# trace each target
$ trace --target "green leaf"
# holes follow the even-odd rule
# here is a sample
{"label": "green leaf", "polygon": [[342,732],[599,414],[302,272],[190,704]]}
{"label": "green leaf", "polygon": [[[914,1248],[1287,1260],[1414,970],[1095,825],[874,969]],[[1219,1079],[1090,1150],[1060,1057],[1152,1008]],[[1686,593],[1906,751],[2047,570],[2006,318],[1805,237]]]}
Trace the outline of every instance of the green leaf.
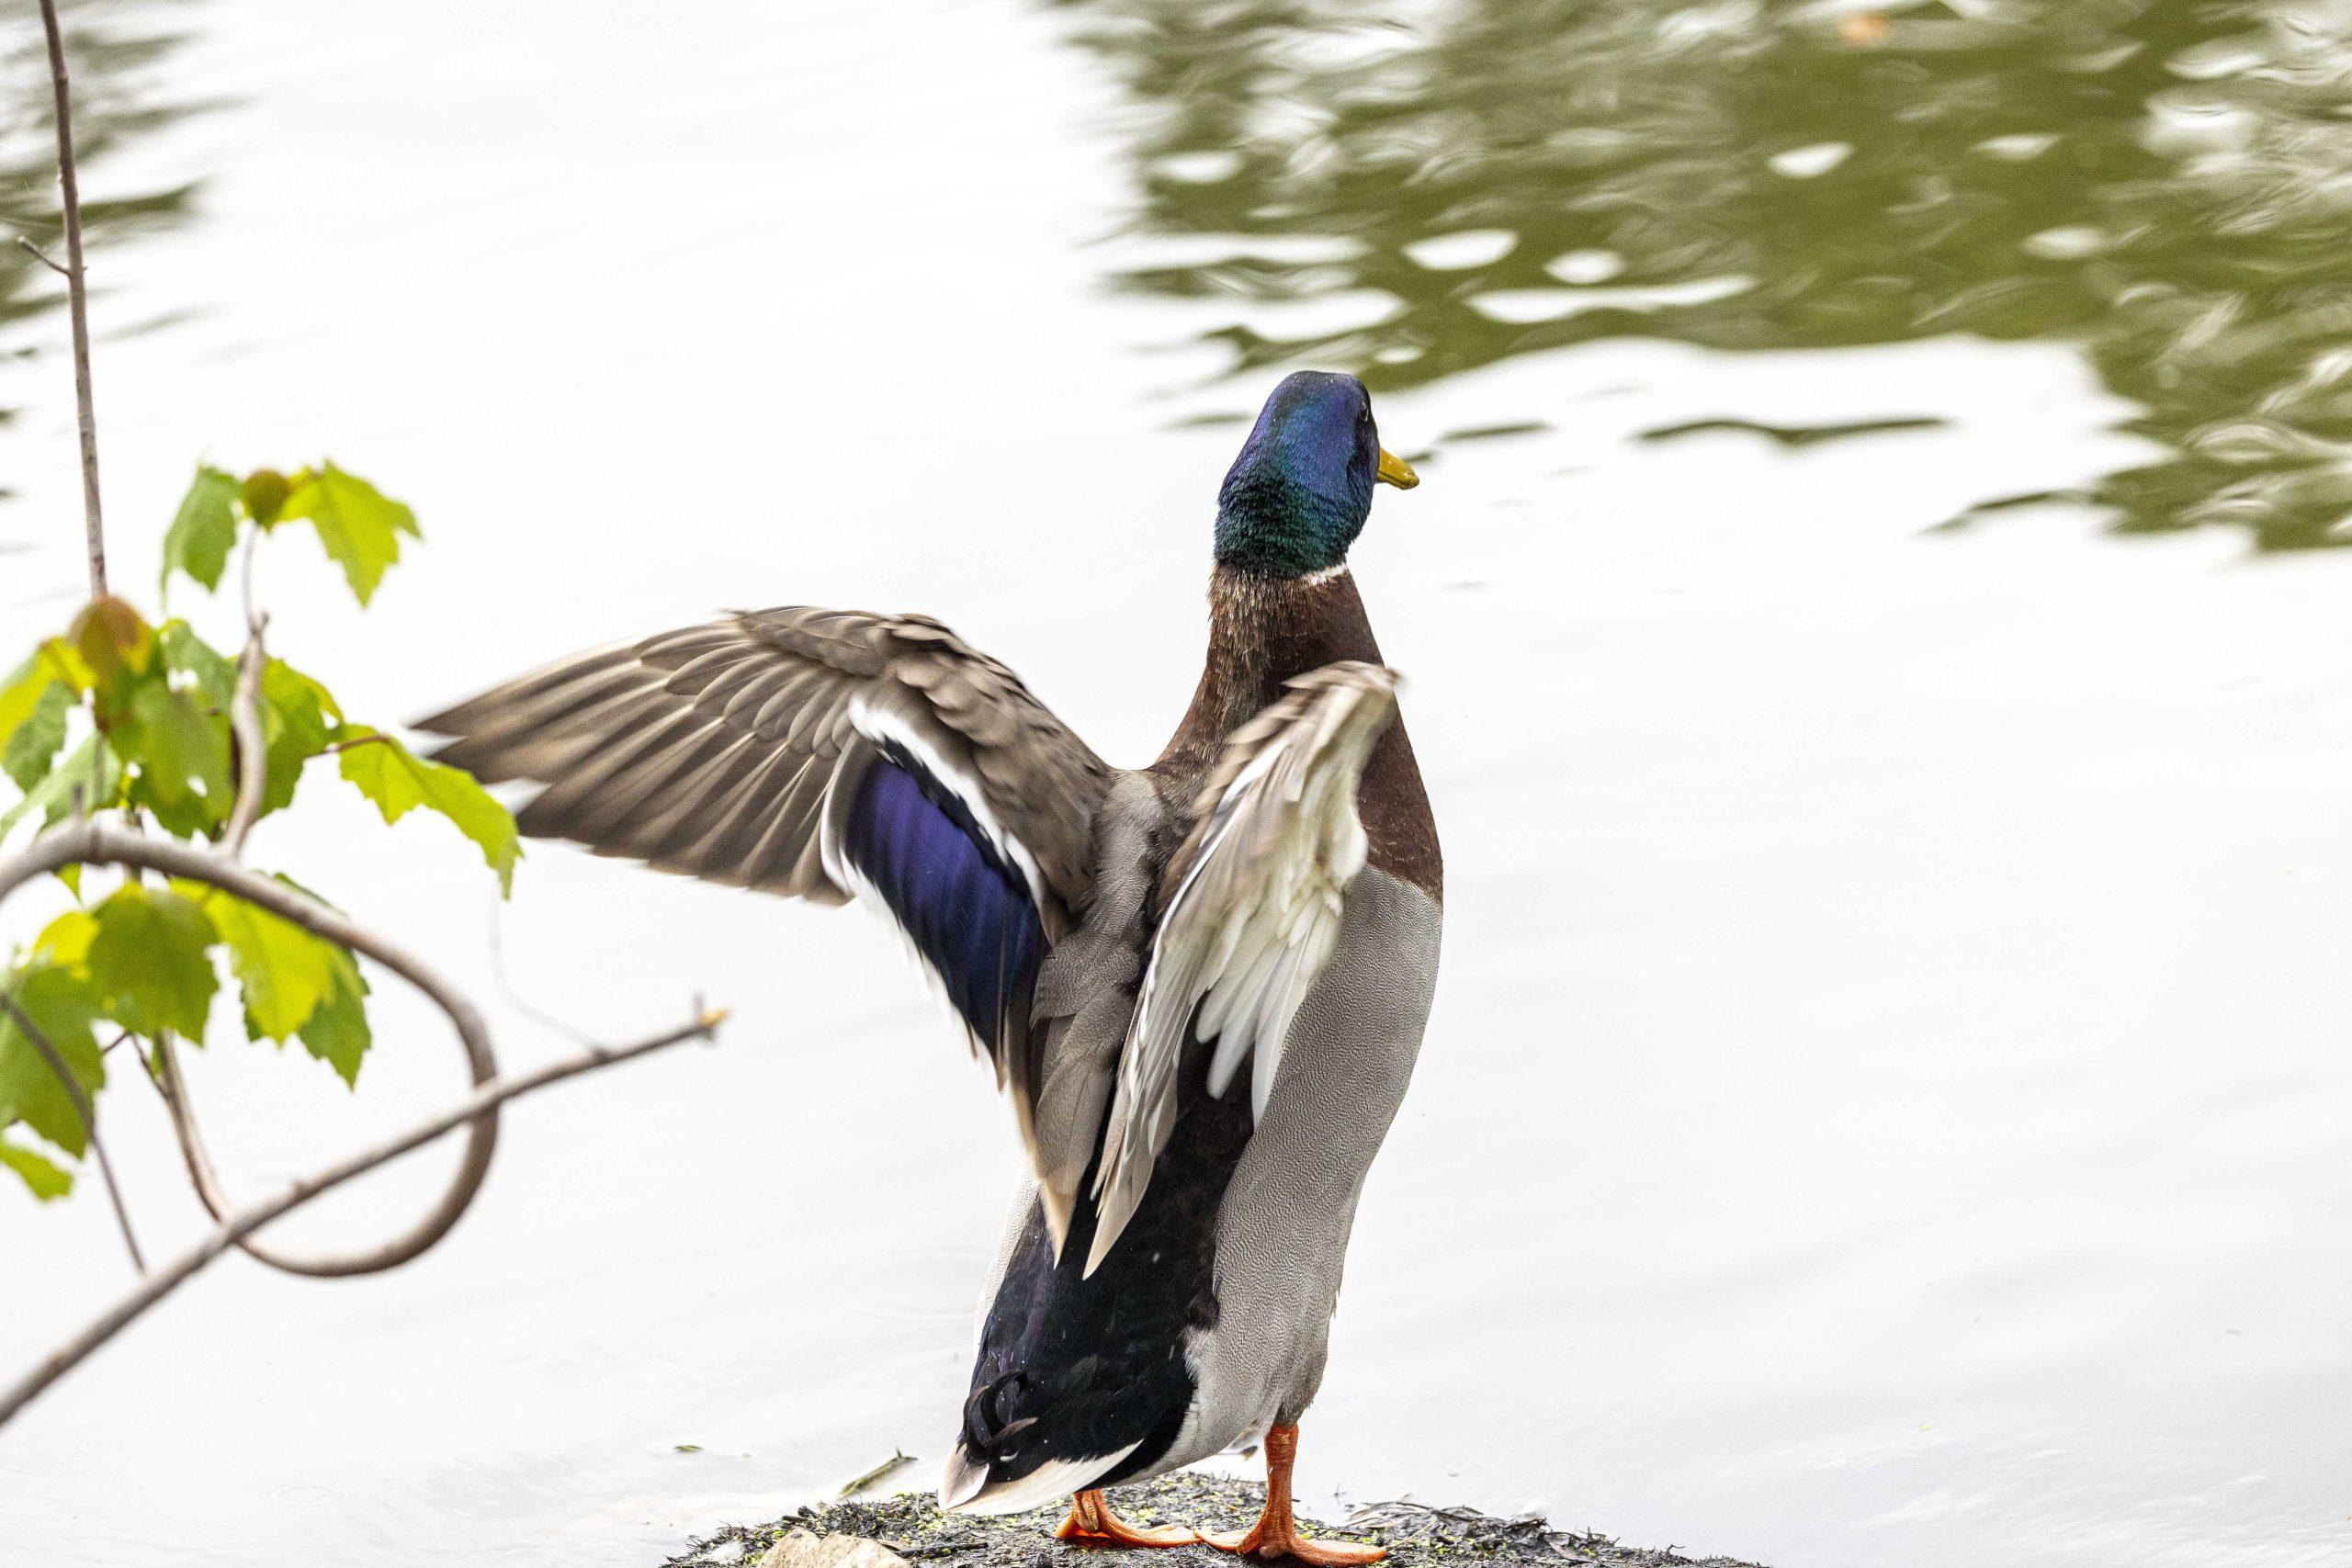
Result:
{"label": "green leaf", "polygon": [[399,535],[419,536],[413,513],[407,506],[385,497],[369,483],[339,468],[328,460],[316,471],[306,470],[297,477],[280,520],[310,519],[328,556],[340,565],[356,597],[363,607],[369,602],[386,570],[399,558]]}
{"label": "green leaf", "polygon": [[264,693],[282,706],[304,703],[313,706],[332,724],[341,724],[344,716],[338,702],[325,686],[314,678],[278,660],[272,659],[265,671]]}
{"label": "green leaf", "polygon": [[192,677],[208,705],[225,712],[232,702],[237,675],[237,661],[213,649],[193,631],[185,620],[175,618],[164,624],[158,634],[168,668]]}
{"label": "green leaf", "polygon": [[66,683],[78,694],[92,692],[98,682],[98,675],[70,641],[63,637],[51,637],[42,642],[33,658],[48,668],[54,678]]}
{"label": "green leaf", "polygon": [[277,810],[291,802],[306,761],[323,752],[341,714],[333,695],[322,685],[280,660],[272,658],[264,668],[262,688],[266,763],[263,811]]}
{"label": "green leaf", "polygon": [[66,1195],[74,1183],[72,1176],[41,1155],[15,1144],[0,1139],[0,1165],[16,1171],[39,1201],[49,1201]]}
{"label": "green leaf", "polygon": [[47,774],[65,739],[67,715],[74,705],[72,693],[62,683],[51,681],[42,689],[30,715],[8,734],[4,749],[0,749],[0,764],[23,791],[31,792]]}
{"label": "green leaf", "polygon": [[362,727],[340,726],[334,738],[345,748],[338,756],[341,774],[376,804],[387,824],[393,823],[420,805],[445,817],[480,847],[487,863],[498,874],[502,893],[510,892],[513,871],[521,852],[514,817],[468,773],[451,766],[417,758],[393,738]]}
{"label": "green leaf", "polygon": [[53,667],[92,694],[97,727],[107,730],[124,718],[139,694],[149,687],[168,684],[168,675],[158,655],[158,637],[135,607],[116,597],[103,596],[89,601],[77,614],[64,639],[44,644],[43,653],[54,660]]}
{"label": "green leaf", "polygon": [[302,1025],[299,1034],[311,1055],[331,1065],[348,1086],[355,1086],[361,1061],[373,1041],[364,1005],[368,987],[349,951],[334,946],[334,988],[327,1001]]}
{"label": "green leaf", "polygon": [[107,1014],[134,1032],[151,1035],[165,1029],[201,1042],[219,981],[208,949],[218,937],[212,920],[196,902],[173,889],[154,889],[134,883],[125,885],[90,911],[97,926],[85,962],[92,993],[102,998]]}
{"label": "green leaf", "polygon": [[76,615],[63,641],[73,659],[69,659],[65,650],[44,649],[56,654],[61,673],[74,670],[74,660],[103,699],[119,693],[121,699],[101,705],[108,712],[119,709],[130,690],[154,669],[155,633],[132,604],[107,594],[87,602]]}
{"label": "green leaf", "polygon": [[[280,1042],[299,1034],[310,1054],[332,1066],[347,1085],[353,1084],[372,1038],[363,1005],[369,989],[352,953],[345,948],[233,895],[198,884],[175,881],[173,888],[201,904],[229,952],[231,967],[241,984],[248,1037]],[[278,879],[306,893],[288,878]]]}
{"label": "green leaf", "polygon": [[34,941],[33,954],[39,958],[73,971],[85,970],[88,951],[99,930],[95,915],[86,909],[69,909],[53,919]]}
{"label": "green leaf", "polygon": [[94,733],[55,767],[25,797],[0,817],[0,836],[5,836],[25,815],[39,812],[45,827],[54,825],[75,808],[77,795],[85,813],[117,806],[122,795],[123,768],[102,737]]}
{"label": "green leaf", "polygon": [[[101,1009],[87,980],[66,967],[37,961],[17,974],[10,987],[15,1001],[62,1059],[86,1093],[93,1095],[105,1084],[104,1063],[91,1026]],[[44,1056],[22,1031],[12,1012],[0,1009],[0,1128],[20,1120],[53,1145],[78,1158],[86,1149],[86,1133],[73,1100]]]}
{"label": "green leaf", "polygon": [[225,716],[209,716],[193,694],[151,680],[137,687],[125,717],[107,734],[110,746],[127,765],[136,763],[137,774],[128,798],[151,810],[166,831],[185,838],[207,833],[227,818],[234,795],[230,777],[229,726]]}
{"label": "green leaf", "polygon": [[343,950],[286,919],[232,895],[184,883],[174,883],[174,888],[199,898],[217,935],[228,948],[231,969],[240,983],[248,1026],[258,1037],[282,1042],[294,1035],[333,994],[336,984],[335,956]]}
{"label": "green leaf", "polygon": [[[341,712],[332,694],[322,683],[274,657],[264,663],[259,710],[265,737],[266,766],[262,815],[285,807],[292,799],[305,762],[325,750],[333,726],[341,721]],[[214,710],[208,721],[228,714],[233,705],[238,675],[237,662],[209,647],[182,620],[167,622],[159,634],[168,667],[191,676],[207,706]]]}
{"label": "green leaf", "polygon": [[162,580],[166,586],[172,570],[180,570],[209,591],[217,587],[234,541],[237,525],[232,504],[240,495],[240,483],[233,476],[209,466],[200,466],[166,535],[164,546]]}
{"label": "green leaf", "polygon": [[51,688],[59,683],[58,674],[39,650],[0,682],[0,747],[10,747],[18,729],[35,718]]}

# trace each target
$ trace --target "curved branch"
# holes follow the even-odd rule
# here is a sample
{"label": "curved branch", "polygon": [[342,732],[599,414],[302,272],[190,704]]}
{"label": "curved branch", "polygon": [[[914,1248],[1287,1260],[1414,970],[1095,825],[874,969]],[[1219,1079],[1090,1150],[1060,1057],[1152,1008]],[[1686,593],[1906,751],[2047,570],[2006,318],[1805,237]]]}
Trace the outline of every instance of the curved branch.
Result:
{"label": "curved branch", "polygon": [[[448,1018],[465,1052],[474,1085],[494,1081],[497,1071],[485,1024],[471,1003],[425,963],[317,900],[211,852],[138,833],[104,820],[85,818],[59,825],[0,868],[0,900],[28,880],[72,863],[114,863],[178,876],[220,888],[381,964],[420,990]],[[370,1273],[398,1266],[430,1248],[456,1224],[478,1191],[495,1149],[498,1116],[492,1109],[468,1127],[460,1166],[439,1201],[417,1224],[391,1240],[362,1252],[311,1258],[256,1251],[263,1260],[293,1272],[327,1278]]]}
{"label": "curved branch", "polygon": [[[334,1253],[310,1255],[284,1250],[259,1237],[248,1236],[236,1241],[237,1249],[282,1272],[315,1278],[341,1277],[382,1270],[416,1255],[443,1235],[475,1195],[481,1178],[461,1169],[448,1191],[428,1217],[428,1224],[447,1213],[448,1219],[428,1234],[424,1225],[410,1231],[401,1244],[358,1255]],[[167,1111],[190,1181],[201,1206],[215,1222],[226,1221],[235,1206],[204,1141],[172,1036],[160,1032],[154,1041],[154,1082]],[[412,1249],[403,1245],[421,1236],[423,1240]],[[492,1080],[475,1073],[474,1084]]]}
{"label": "curved branch", "polygon": [[[266,783],[266,737],[259,712],[260,690],[267,657],[265,641],[266,620],[254,607],[252,573],[260,534],[257,529],[248,536],[240,569],[248,636],[240,655],[229,719],[238,748],[238,784],[232,809],[220,840],[220,854],[238,860],[263,805]],[[170,1032],[159,1032],[154,1038],[153,1081],[166,1108],[189,1179],[202,1206],[215,1222],[224,1221],[233,1206],[198,1125],[190,1091]],[[247,1255],[285,1272],[325,1278],[355,1271],[354,1259],[336,1254],[311,1256],[285,1252],[257,1237],[246,1237],[237,1244]],[[474,1083],[487,1081],[479,1061],[474,1063]],[[472,1195],[469,1190],[458,1200],[459,1208]]]}
{"label": "curved branch", "polygon": [[[262,809],[266,783],[266,737],[260,715],[260,689],[267,658],[265,641],[266,619],[255,607],[253,593],[253,568],[260,533],[249,534],[242,561],[243,597],[248,634],[240,656],[229,717],[238,746],[238,785],[218,854],[237,860]],[[265,1264],[286,1272],[312,1277],[334,1277],[381,1270],[414,1256],[437,1240],[470,1201],[488,1161],[486,1152],[479,1168],[469,1161],[424,1223],[390,1245],[361,1255],[288,1253],[257,1236],[240,1240],[239,1248]],[[233,1204],[203,1139],[172,1035],[166,1031],[154,1037],[154,1081],[165,1104],[188,1176],[202,1206],[216,1222],[225,1220]],[[478,1086],[493,1076],[493,1066],[469,1050],[473,1082]]]}
{"label": "curved branch", "polygon": [[[497,1108],[506,1100],[589,1070],[616,1064],[688,1039],[710,1037],[725,1018],[724,1010],[706,1010],[687,1026],[631,1044],[594,1048],[515,1077],[483,1083],[463,1100],[402,1134],[345,1158],[273,1197],[242,1210],[167,1266],[150,1276],[115,1305],[0,1394],[0,1425],[4,1425],[34,1397],[210,1261],[285,1213],[385,1162],[431,1141],[463,1124],[478,1126],[495,1118]],[[6,891],[5,874],[0,874],[0,891]]]}

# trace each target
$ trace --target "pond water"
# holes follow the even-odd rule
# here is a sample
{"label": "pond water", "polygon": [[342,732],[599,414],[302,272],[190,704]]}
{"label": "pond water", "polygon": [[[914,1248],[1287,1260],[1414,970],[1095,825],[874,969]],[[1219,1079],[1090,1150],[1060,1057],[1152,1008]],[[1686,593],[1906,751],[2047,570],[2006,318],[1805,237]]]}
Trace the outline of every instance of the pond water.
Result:
{"label": "pond water", "polygon": [[[366,716],[411,716],[553,654],[751,603],[926,609],[1012,664],[1107,757],[1152,755],[1191,687],[1214,487],[1257,400],[1294,364],[1356,369],[1426,485],[1380,502],[1355,564],[1406,698],[1449,852],[1447,965],[1419,1075],[1367,1196],[1301,1483],[1319,1499],[1419,1495],[1794,1568],[2339,1563],[2352,1554],[2352,660],[2346,207],[2352,204],[2352,5],[1983,0],[1917,6],[929,0],[803,7],[203,2],[79,8],[101,212],[98,387],[117,578],[144,585],[187,466],[340,459],[416,505],[428,540],[357,623],[300,540],[264,559],[274,638]],[[489,1001],[511,1063],[567,1048],[532,1012],[618,1039],[673,1022],[698,992],[736,1009],[722,1045],[678,1050],[517,1107],[483,1201],[441,1249],[390,1277],[316,1284],[226,1260],[30,1409],[0,1440],[0,1560],[30,1564],[656,1564],[690,1533],[816,1497],[898,1448],[937,1461],[967,1375],[969,1311],[1017,1159],[1006,1116],[876,925],[536,847],[503,911],[455,838],[418,823],[385,836],[327,782],[309,821],[265,824],[254,852],[427,952]],[[458,1075],[428,1015],[392,996],[362,1087],[222,1039],[195,1066],[219,1149],[250,1191],[446,1100]],[[0,367],[2,640],[46,630],[78,592],[70,398],[44,274],[0,251]],[[0,1351],[25,1362],[122,1288],[128,1272],[94,1193],[44,1210],[0,1190]],[[107,1111],[151,1250],[197,1234],[152,1095],[119,1085]],[[40,232],[39,93],[17,5],[0,138],[0,213]],[[388,1229],[432,1188],[441,1150],[294,1227],[311,1238]]]}

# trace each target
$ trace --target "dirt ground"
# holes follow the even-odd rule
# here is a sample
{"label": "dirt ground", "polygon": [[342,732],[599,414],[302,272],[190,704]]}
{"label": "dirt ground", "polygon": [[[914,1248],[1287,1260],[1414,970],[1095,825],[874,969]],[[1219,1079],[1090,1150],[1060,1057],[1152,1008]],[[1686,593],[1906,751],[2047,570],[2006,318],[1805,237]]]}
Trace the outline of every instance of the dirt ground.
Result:
{"label": "dirt ground", "polygon": [[[755,1562],[786,1530],[803,1528],[821,1536],[845,1532],[876,1540],[922,1568],[1067,1568],[1080,1551],[1049,1539],[1065,1508],[989,1519],[944,1515],[928,1493],[903,1493],[884,1500],[842,1502],[763,1524],[729,1526],[670,1561],[665,1568],[734,1568]],[[1603,1536],[1553,1529],[1541,1517],[1500,1518],[1466,1509],[1391,1502],[1363,1506],[1340,1522],[1311,1524],[1310,1534],[1384,1543],[1396,1568],[1462,1563],[1588,1565],[1591,1568],[1757,1568],[1730,1558],[1692,1559],[1668,1550],[1628,1547]],[[1240,1529],[1255,1518],[1262,1495],[1258,1483],[1199,1474],[1178,1474],[1114,1493],[1118,1512],[1130,1521]],[[1185,1547],[1125,1556],[1122,1561],[1152,1568],[1235,1568],[1235,1560],[1205,1547]]]}

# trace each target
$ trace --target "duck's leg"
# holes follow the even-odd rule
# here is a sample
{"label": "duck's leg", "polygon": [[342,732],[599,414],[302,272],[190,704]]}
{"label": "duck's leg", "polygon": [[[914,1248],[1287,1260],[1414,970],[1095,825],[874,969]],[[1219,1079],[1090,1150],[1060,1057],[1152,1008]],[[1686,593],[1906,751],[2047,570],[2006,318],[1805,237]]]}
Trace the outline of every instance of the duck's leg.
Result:
{"label": "duck's leg", "polygon": [[1195,1544],[1201,1538],[1188,1528],[1132,1526],[1117,1517],[1102,1489],[1075,1493],[1069,1517],[1054,1531],[1057,1539],[1082,1546],[1103,1547],[1171,1547]]}
{"label": "duck's leg", "polygon": [[1264,1508],[1257,1524],[1246,1532],[1201,1532],[1201,1540],[1218,1549],[1267,1561],[1288,1558],[1319,1568],[1354,1568],[1383,1560],[1387,1554],[1385,1548],[1361,1543],[1308,1540],[1299,1534],[1293,1511],[1292,1473],[1298,1439],[1295,1424],[1270,1427],[1264,1442],[1267,1464],[1267,1484]]}

